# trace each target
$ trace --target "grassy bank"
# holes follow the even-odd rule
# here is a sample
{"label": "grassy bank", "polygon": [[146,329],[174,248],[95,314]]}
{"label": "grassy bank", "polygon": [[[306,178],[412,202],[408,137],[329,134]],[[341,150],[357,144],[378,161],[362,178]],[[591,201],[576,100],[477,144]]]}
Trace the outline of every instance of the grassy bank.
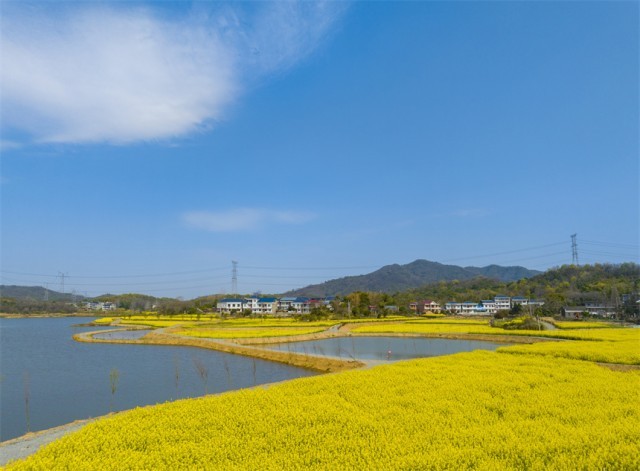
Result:
{"label": "grassy bank", "polygon": [[125,340],[113,339],[105,340],[93,338],[92,335],[96,333],[104,333],[105,331],[75,334],[73,338],[78,342],[153,345],[162,345],[196,347],[253,357],[266,360],[278,362],[322,372],[337,372],[362,367],[363,363],[351,360],[349,361],[323,357],[319,357],[291,352],[285,352],[264,349],[211,339],[204,339],[179,336],[157,332],[152,332],[137,340]]}

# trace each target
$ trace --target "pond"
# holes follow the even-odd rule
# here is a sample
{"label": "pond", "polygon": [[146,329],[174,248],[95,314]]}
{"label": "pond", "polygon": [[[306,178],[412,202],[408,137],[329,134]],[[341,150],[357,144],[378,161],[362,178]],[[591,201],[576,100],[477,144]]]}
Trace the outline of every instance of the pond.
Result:
{"label": "pond", "polygon": [[[0,319],[0,442],[22,435],[28,431],[36,431],[64,424],[75,420],[99,416],[115,411],[184,398],[219,392],[317,374],[310,371],[288,365],[208,350],[187,347],[80,343],[71,339],[74,333],[101,330],[96,327],[73,327],[78,324],[92,322],[92,318],[66,318]],[[111,389],[115,380],[115,390]]]}
{"label": "pond", "polygon": [[466,352],[480,349],[487,350],[494,350],[505,345],[486,341],[416,337],[355,336],[351,337],[339,337],[319,340],[278,344],[265,347],[290,352],[335,357],[344,359],[371,360],[384,362],[426,357],[446,355],[461,352]]}
{"label": "pond", "polygon": [[96,339],[105,340],[136,340],[141,338],[152,331],[148,329],[138,329],[136,330],[120,330],[118,331],[99,333],[92,336]]}

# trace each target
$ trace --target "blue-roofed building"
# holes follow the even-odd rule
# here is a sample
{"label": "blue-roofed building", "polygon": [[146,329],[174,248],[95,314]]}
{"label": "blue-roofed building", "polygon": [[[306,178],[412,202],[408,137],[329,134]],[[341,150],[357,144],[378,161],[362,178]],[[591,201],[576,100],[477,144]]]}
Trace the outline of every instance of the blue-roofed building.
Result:
{"label": "blue-roofed building", "polygon": [[279,299],[278,311],[282,312],[309,313],[310,311],[310,299],[307,297],[284,297]]}
{"label": "blue-roofed building", "polygon": [[496,296],[495,296],[494,300],[496,304],[496,308],[498,311],[503,310],[510,310],[511,308],[511,299],[509,296],[500,295]]}
{"label": "blue-roofed building", "polygon": [[246,299],[241,298],[223,298],[217,302],[216,308],[218,312],[225,313],[240,312],[248,308]]}
{"label": "blue-roofed building", "polygon": [[482,300],[481,302],[484,308],[488,314],[495,314],[497,311],[496,304],[495,300]]}
{"label": "blue-roofed building", "polygon": [[257,299],[256,308],[252,310],[254,313],[265,314],[273,314],[277,312],[278,306],[278,299],[274,297],[265,297]]}

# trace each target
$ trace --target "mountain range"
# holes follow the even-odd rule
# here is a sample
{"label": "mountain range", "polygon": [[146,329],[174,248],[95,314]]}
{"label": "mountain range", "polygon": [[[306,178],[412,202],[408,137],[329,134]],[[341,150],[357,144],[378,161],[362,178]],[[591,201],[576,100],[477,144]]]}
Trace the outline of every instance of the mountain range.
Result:
{"label": "mountain range", "polygon": [[506,282],[532,277],[542,272],[525,268],[520,266],[507,266],[491,265],[483,267],[462,267],[454,265],[448,265],[420,259],[405,265],[394,264],[385,266],[369,274],[339,278],[284,293],[285,296],[297,296],[320,297],[343,295],[356,291],[383,292],[390,294],[410,289],[418,288],[427,284],[436,283],[440,281],[466,280],[478,277],[484,277]]}
{"label": "mountain range", "polygon": [[85,299],[85,297],[71,293],[63,293],[45,288],[40,286],[28,286],[6,285],[0,285],[0,296],[2,297],[18,299],[28,299],[36,301],[41,301],[45,300],[52,301],[61,301],[70,302]]}

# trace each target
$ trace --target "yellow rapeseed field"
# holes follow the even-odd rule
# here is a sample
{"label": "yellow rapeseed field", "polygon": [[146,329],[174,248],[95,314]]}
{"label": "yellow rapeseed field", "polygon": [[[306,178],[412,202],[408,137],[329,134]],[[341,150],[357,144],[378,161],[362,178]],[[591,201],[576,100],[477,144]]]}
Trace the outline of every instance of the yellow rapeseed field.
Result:
{"label": "yellow rapeseed field", "polygon": [[354,327],[352,331],[358,333],[372,333],[379,334],[384,333],[439,334],[443,333],[458,334],[503,335],[543,337],[554,339],[599,340],[623,340],[633,338],[640,340],[640,329],[622,328],[613,328],[607,327],[603,328],[581,329],[537,330],[508,330],[489,326],[489,321],[475,320],[453,320],[447,321],[443,320],[425,321],[416,321],[366,325]]}
{"label": "yellow rapeseed field", "polygon": [[579,341],[557,342],[545,342],[528,345],[521,345],[505,347],[501,347],[497,350],[504,353],[521,354],[531,354],[554,357],[570,358],[587,361],[633,365],[640,365],[640,343],[634,339],[627,341]]}
{"label": "yellow rapeseed field", "polygon": [[8,466],[9,470],[38,469],[109,470],[132,469],[161,470],[203,469],[224,470],[412,470],[416,469],[537,470],[630,470],[640,469],[640,371],[616,372],[592,363],[558,358],[477,351],[442,357],[402,362],[369,369],[295,380],[265,388],[261,388],[137,409],[100,420],[48,446],[26,460]]}

